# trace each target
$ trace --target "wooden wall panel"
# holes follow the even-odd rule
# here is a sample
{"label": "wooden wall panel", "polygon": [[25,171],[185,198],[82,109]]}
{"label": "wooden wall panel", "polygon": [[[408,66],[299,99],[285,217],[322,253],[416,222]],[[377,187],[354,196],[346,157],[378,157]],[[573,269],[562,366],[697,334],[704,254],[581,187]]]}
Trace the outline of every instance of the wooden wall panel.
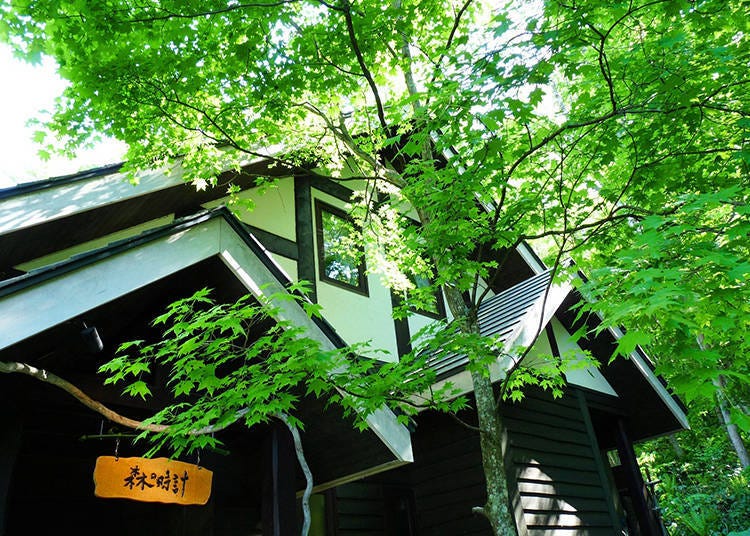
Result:
{"label": "wooden wall panel", "polygon": [[[520,404],[505,404],[503,411],[508,432],[509,446],[506,456],[511,496],[521,536],[610,536],[616,533],[607,491],[599,463],[597,447],[576,390],[572,389],[562,399],[554,400],[544,392],[531,392]],[[422,536],[491,535],[489,524],[483,517],[472,513],[472,507],[484,505],[485,493],[478,434],[464,427],[448,416],[426,412],[418,417],[416,432],[412,435],[415,457],[414,464],[363,481],[362,487],[348,487],[338,498],[339,535],[391,534],[382,529],[382,520],[373,517],[379,508],[385,508],[384,498],[376,494],[377,485],[391,481],[410,485],[414,496],[415,534]],[[470,411],[460,417],[469,422],[475,417]]]}
{"label": "wooden wall panel", "polygon": [[522,405],[508,405],[504,411],[511,441],[511,456],[514,474],[523,508],[523,517],[528,536],[551,536],[615,534],[607,496],[595,453],[595,442],[588,430],[582,410],[574,391],[554,401],[542,392],[536,392],[527,397]]}

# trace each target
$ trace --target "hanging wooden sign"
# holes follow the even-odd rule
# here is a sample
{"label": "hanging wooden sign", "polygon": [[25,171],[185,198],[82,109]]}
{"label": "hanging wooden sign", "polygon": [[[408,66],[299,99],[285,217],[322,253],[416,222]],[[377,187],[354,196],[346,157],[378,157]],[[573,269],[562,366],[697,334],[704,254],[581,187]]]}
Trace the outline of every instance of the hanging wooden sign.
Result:
{"label": "hanging wooden sign", "polygon": [[164,458],[151,459],[134,457],[126,458],[118,458],[111,456],[101,456],[97,458],[94,472],[95,496],[106,498],[123,498],[137,501],[171,503],[187,505],[205,505],[210,496],[213,472],[208,469],[191,464]]}

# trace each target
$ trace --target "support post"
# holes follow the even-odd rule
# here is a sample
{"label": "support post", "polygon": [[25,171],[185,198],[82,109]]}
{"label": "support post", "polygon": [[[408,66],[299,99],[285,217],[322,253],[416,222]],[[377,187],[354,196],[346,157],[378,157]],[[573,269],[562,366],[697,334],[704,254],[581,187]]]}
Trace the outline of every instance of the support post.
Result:
{"label": "support post", "polygon": [[615,500],[610,487],[604,462],[598,442],[585,394],[581,389],[573,389],[578,400],[586,431],[589,436],[592,448],[592,451],[599,477],[603,487],[610,517],[613,527],[617,527],[621,524],[615,509]]}
{"label": "support post", "polygon": [[315,251],[314,247],[315,237],[315,225],[312,207],[312,198],[310,178],[303,176],[294,176],[295,226],[296,241],[298,250],[297,267],[299,281],[307,281],[312,285],[308,296],[312,302],[317,303]]}
{"label": "support post", "polygon": [[274,425],[266,443],[266,451],[264,467],[263,492],[263,536],[287,536],[299,533],[296,496],[296,460],[292,440],[288,431],[282,426]]}
{"label": "support post", "polygon": [[617,450],[624,470],[629,493],[640,530],[640,536],[659,536],[660,533],[657,528],[655,519],[647,500],[645,492],[645,485],[632,444],[628,436],[625,421],[618,417],[616,433]]}

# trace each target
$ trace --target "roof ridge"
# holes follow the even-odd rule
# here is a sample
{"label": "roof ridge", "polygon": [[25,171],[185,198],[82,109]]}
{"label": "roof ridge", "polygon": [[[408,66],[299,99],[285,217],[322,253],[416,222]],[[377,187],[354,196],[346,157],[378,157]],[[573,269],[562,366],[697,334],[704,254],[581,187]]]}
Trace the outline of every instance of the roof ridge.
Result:
{"label": "roof ridge", "polygon": [[79,171],[75,173],[51,177],[23,183],[7,188],[0,189],[0,199],[8,198],[39,190],[50,188],[63,184],[71,183],[95,177],[110,175],[119,172],[126,162],[119,162]]}

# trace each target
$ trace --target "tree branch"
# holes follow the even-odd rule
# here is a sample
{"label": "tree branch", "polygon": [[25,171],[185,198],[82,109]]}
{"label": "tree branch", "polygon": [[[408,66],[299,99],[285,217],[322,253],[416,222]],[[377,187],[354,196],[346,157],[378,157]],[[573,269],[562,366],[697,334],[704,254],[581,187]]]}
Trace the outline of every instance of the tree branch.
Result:
{"label": "tree branch", "polygon": [[[21,362],[0,362],[0,373],[17,373],[24,374],[46,383],[56,386],[71,395],[84,405],[115,423],[128,428],[157,433],[164,433],[169,431],[169,425],[149,424],[123,416],[90,397],[77,387],[66,380],[48,371]],[[303,521],[302,536],[306,536],[309,531],[311,517],[309,502],[313,486],[313,480],[312,473],[306,461],[299,432],[290,422],[287,415],[279,413],[274,416],[287,427],[292,436],[298,462],[306,480],[306,485],[302,497]],[[209,426],[189,431],[189,435],[203,435],[223,430],[238,420],[249,411],[248,407],[236,412],[234,418],[228,423],[218,426]]]}
{"label": "tree branch", "polygon": [[341,119],[339,125],[335,125],[331,119],[321,110],[309,102],[305,102],[300,105],[322,119],[331,133],[342,142],[357,156],[369,164],[373,169],[377,177],[399,188],[403,188],[405,185],[404,181],[400,174],[389,168],[379,161],[372,155],[362,150],[356,143]]}
{"label": "tree branch", "polygon": [[567,123],[554,130],[535,144],[531,146],[518,157],[511,165],[506,176],[510,178],[517,167],[521,165],[526,159],[540,149],[544,147],[564,133],[568,131],[600,124],[612,118],[622,114],[622,110],[616,111],[613,110],[601,116],[582,121]]}
{"label": "tree branch", "polygon": [[[406,85],[410,96],[415,97],[418,93],[418,89],[413,75],[412,64],[412,59],[409,42],[405,33],[401,33],[401,53],[403,57],[404,64],[403,71]],[[412,107],[415,114],[419,112],[422,107],[420,100],[415,98],[412,102]],[[393,5],[397,10],[401,10],[402,6],[401,0],[396,0]]]}
{"label": "tree branch", "polygon": [[307,463],[298,429],[290,423],[288,416],[279,412],[276,416],[288,429],[292,436],[298,463],[305,477],[306,483],[305,489],[302,496],[303,524],[301,532],[301,536],[307,536],[311,524],[310,499],[313,487],[313,480],[312,473]]}
{"label": "tree branch", "polygon": [[435,71],[434,69],[430,82],[430,86],[434,83],[440,71],[440,67],[448,52],[453,44],[453,40],[460,24],[461,19],[473,0],[466,0],[455,16],[454,21],[443,51],[435,64]]}
{"label": "tree branch", "polygon": [[[0,373],[21,373],[60,388],[75,398],[85,406],[115,423],[131,429],[160,433],[169,432],[170,425],[154,424],[149,424],[123,416],[90,397],[80,389],[66,380],[44,369],[40,369],[28,364],[19,362],[0,362]],[[250,408],[244,408],[237,411],[231,421],[220,425],[213,425],[189,431],[189,435],[193,436],[209,434],[225,429],[250,411]]]}
{"label": "tree branch", "polygon": [[348,0],[343,1],[344,8],[341,10],[344,16],[352,48],[355,54],[361,70],[369,85],[376,103],[378,117],[382,128],[386,130],[388,125],[385,118],[384,110],[377,86],[375,83],[371,73],[366,64],[362,53],[359,46],[354,27],[351,12],[351,6]]}
{"label": "tree branch", "polygon": [[232,5],[223,8],[198,12],[188,13],[177,13],[169,11],[163,8],[156,8],[165,15],[159,15],[122,20],[110,19],[117,22],[132,23],[141,23],[152,22],[175,19],[191,19],[216,15],[249,8],[266,8],[277,7],[298,2],[301,0],[279,0],[274,2],[262,3],[248,3]]}

